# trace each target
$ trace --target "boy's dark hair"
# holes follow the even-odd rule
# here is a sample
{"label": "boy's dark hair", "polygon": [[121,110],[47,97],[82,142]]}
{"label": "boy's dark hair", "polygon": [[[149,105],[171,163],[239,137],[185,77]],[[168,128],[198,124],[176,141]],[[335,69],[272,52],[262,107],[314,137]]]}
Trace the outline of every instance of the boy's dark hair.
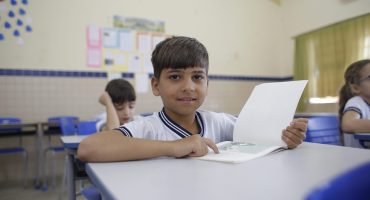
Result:
{"label": "boy's dark hair", "polygon": [[180,69],[184,69],[190,67],[201,67],[206,69],[206,73],[208,73],[208,68],[209,62],[208,57],[208,53],[205,47],[200,42],[193,38],[179,36],[168,38],[157,45],[153,51],[151,60],[153,65],[154,71],[154,76],[159,79],[161,73],[163,69],[169,68]]}
{"label": "boy's dark hair", "polygon": [[136,94],[134,89],[132,85],[126,80],[122,78],[117,78],[119,79],[114,79],[109,82],[106,87],[105,90],[110,96],[114,104],[121,104],[125,102],[135,101],[136,99]]}

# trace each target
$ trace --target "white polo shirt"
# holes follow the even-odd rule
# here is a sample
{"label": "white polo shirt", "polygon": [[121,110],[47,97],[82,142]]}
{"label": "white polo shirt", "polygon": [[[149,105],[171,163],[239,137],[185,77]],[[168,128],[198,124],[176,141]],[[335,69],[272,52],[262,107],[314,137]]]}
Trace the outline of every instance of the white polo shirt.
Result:
{"label": "white polo shirt", "polygon": [[[363,98],[359,96],[355,96],[348,100],[344,108],[343,114],[344,113],[350,110],[356,112],[360,115],[360,119],[365,119],[370,120],[370,106]],[[348,133],[344,133],[344,145],[347,146],[361,148],[363,148],[357,139],[355,139],[353,134]]]}
{"label": "white polo shirt", "polygon": [[[153,114],[153,115],[142,118],[123,125],[116,129],[121,131],[125,136],[131,137],[148,139],[155,140],[170,141],[185,138],[192,135],[190,132],[183,128],[175,122],[169,118],[162,108],[162,111]],[[199,133],[201,136],[212,140],[213,142],[218,143],[224,141],[232,141],[233,137],[233,129],[237,118],[229,114],[223,113],[219,113],[208,111],[200,110],[196,112],[196,121],[199,127],[200,132]]]}

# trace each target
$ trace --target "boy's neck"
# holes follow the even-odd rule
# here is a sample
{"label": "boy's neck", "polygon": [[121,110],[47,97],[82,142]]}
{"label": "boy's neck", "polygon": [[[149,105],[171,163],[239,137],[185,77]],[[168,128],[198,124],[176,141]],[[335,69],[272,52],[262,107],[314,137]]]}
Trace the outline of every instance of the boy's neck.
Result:
{"label": "boy's neck", "polygon": [[175,113],[171,112],[167,111],[169,110],[164,109],[164,111],[169,118],[176,123],[188,131],[193,134],[198,134],[200,130],[199,127],[198,123],[197,125],[197,121],[195,118],[195,113],[194,113],[190,115],[179,115]]}

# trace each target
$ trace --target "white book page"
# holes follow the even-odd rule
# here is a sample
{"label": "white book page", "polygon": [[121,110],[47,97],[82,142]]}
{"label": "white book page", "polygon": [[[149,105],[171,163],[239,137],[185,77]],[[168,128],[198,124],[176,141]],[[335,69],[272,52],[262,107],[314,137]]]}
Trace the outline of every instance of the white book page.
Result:
{"label": "white book page", "polygon": [[301,81],[294,81],[270,83],[265,83],[258,85],[255,87],[239,115],[234,129],[233,138],[234,141],[245,142],[256,144],[274,145],[286,147],[286,144],[281,140],[282,130],[288,126],[293,119],[296,108],[299,100],[307,82],[307,80],[303,80]]}
{"label": "white book page", "polygon": [[220,153],[216,154],[210,149],[208,154],[204,156],[200,157],[196,157],[196,159],[214,161],[224,162],[231,163],[239,163],[263,156],[276,150],[281,149],[281,147],[279,146],[274,146],[257,144],[238,142],[226,141],[217,144]]}

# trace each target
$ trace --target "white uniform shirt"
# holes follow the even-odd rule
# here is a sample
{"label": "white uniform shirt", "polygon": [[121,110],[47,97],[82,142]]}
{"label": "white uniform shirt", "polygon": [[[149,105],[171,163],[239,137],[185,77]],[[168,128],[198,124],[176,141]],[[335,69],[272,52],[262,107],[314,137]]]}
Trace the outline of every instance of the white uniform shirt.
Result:
{"label": "white uniform shirt", "polygon": [[[163,110],[150,116],[145,117],[141,119],[130,122],[121,126],[115,130],[119,130],[126,136],[131,137],[148,139],[155,140],[169,141],[181,139],[192,135],[190,132],[183,128],[172,120],[169,117]],[[224,141],[232,141],[233,137],[233,131],[236,118],[230,114],[213,112],[200,110],[196,112],[196,121],[198,125],[200,130],[199,134],[203,137],[210,139],[214,142],[217,143]]]}
{"label": "white uniform shirt", "polygon": [[[355,96],[348,100],[344,108],[343,114],[344,113],[349,110],[357,112],[360,115],[360,119],[363,119],[370,120],[370,105],[364,100],[359,96]],[[348,133],[344,133],[344,145],[347,146],[355,147],[359,148],[363,148],[357,139],[354,138],[353,134]]]}

